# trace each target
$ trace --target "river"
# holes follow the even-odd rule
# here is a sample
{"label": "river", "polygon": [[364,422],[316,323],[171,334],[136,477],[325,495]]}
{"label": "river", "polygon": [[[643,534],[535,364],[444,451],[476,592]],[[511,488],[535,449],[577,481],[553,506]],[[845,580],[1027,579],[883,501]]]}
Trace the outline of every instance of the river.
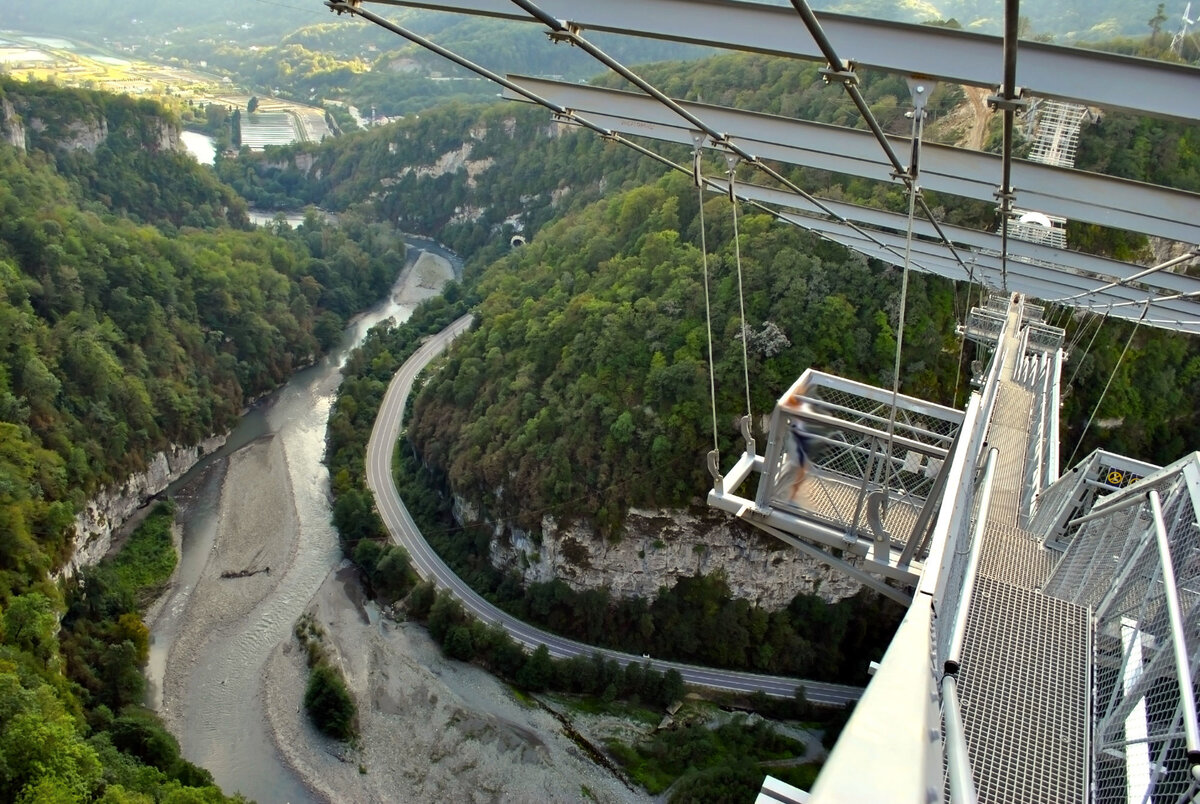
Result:
{"label": "river", "polygon": [[[181,713],[163,713],[179,716],[172,726],[188,759],[210,770],[225,792],[238,791],[259,802],[312,801],[312,796],[300,780],[279,757],[266,724],[259,690],[264,665],[271,650],[290,635],[292,627],[326,576],[341,560],[337,537],[331,523],[328,474],[322,462],[328,413],[341,380],[340,367],[372,326],[388,318],[405,321],[413,308],[398,302],[395,292],[354,321],[337,347],[314,367],[299,372],[281,389],[246,414],[224,447],[204,460],[168,490],[178,504],[177,520],[183,533],[179,573],[153,625],[148,674],[151,704],[162,710],[164,674],[170,652],[188,615],[188,604],[214,547],[227,457],[263,436],[274,436],[281,444],[294,497],[298,532],[297,554],[274,590],[245,619],[213,632],[198,662],[190,669]],[[410,266],[421,251],[429,251],[449,259],[460,277],[462,265],[453,254],[431,242],[413,240],[409,246]]]}
{"label": "river", "polygon": [[215,161],[216,150],[214,138],[205,134],[185,130],[181,134],[181,141],[187,150],[200,164],[213,165]]}

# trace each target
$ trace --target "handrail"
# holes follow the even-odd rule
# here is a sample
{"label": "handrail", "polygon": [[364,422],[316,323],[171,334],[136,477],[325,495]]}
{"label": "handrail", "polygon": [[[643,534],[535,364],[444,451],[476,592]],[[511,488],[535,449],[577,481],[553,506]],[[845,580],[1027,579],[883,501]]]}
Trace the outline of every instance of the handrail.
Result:
{"label": "handrail", "polygon": [[948,673],[941,678],[946,758],[946,764],[952,801],[956,804],[975,804],[977,796],[973,781],[957,689],[956,676]]}
{"label": "handrail", "polygon": [[1197,712],[1182,614],[1180,608],[1176,580],[1160,498],[1158,490],[1152,490],[1147,494],[1153,514],[1156,539],[1161,564],[1163,584],[1172,636],[1172,641],[1187,750],[1188,760],[1192,766],[1192,776],[1200,780],[1200,727],[1197,722]]}
{"label": "handrail", "polygon": [[[1068,521],[1066,527],[1072,527],[1088,523],[1095,520],[1115,513],[1131,506],[1140,504],[1144,501],[1145,493],[1138,493],[1127,496],[1115,503],[1107,503],[1115,494],[1093,504],[1091,511],[1087,514]],[[1133,488],[1127,485],[1126,489]]]}
{"label": "handrail", "polygon": [[986,530],[994,472],[998,450],[995,446],[989,450],[982,480],[978,511],[972,534],[971,552],[964,577],[952,640],[949,651],[944,663],[945,672],[952,675],[957,673],[961,660],[961,652],[964,641],[967,621],[984,534]]}

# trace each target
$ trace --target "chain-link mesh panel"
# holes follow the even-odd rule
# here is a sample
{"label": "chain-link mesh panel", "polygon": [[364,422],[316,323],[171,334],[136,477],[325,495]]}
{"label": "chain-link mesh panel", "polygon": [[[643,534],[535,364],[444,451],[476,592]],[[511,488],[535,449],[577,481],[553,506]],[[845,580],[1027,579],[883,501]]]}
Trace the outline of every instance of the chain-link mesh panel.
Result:
{"label": "chain-link mesh panel", "polygon": [[1061,477],[1041,492],[1035,501],[1034,514],[1029,526],[1030,532],[1044,537],[1049,535],[1049,531],[1058,521],[1065,506],[1076,498],[1081,489],[1078,472],[1072,471]]}
{"label": "chain-link mesh panel", "polygon": [[1046,351],[1055,351],[1061,347],[1065,333],[1063,329],[1040,323],[1032,322],[1028,325],[1029,333],[1027,342],[1030,347],[1038,347]]}
{"label": "chain-link mesh panel", "polygon": [[964,335],[974,341],[986,344],[996,342],[1006,322],[1006,305],[1003,312],[997,312],[991,309],[973,308],[968,315],[967,324],[964,330]]}
{"label": "chain-link mesh panel", "polygon": [[[1159,471],[1159,467],[1103,451],[1097,450],[1074,467],[1039,495],[1029,529],[1047,542],[1063,546],[1072,539],[1076,528],[1066,526],[1068,522],[1087,513],[1093,504],[1110,494],[1142,481],[1146,477]],[[1160,483],[1155,481],[1141,487],[1147,491]]]}
{"label": "chain-link mesh panel", "polygon": [[[963,420],[960,412],[901,395],[897,396],[894,415],[891,392],[817,372],[808,372],[791,390],[772,418],[770,441],[778,446],[777,458],[768,457],[769,504],[814,516],[853,537],[874,531],[869,524],[875,514],[894,545],[902,549],[913,534],[920,512],[932,492]],[[809,464],[805,473],[798,472],[794,430],[801,430],[807,447],[803,459]]]}
{"label": "chain-link mesh panel", "polygon": [[[1200,456],[1193,455],[1138,485],[1138,492],[1157,490],[1161,498],[1171,567],[1175,578],[1183,626],[1181,635],[1171,625],[1166,597],[1169,591],[1149,500],[1139,493],[1138,502],[1079,526],[1068,553],[1045,588],[1046,593],[1090,607],[1095,611],[1093,744],[1092,751],[1094,800],[1098,802],[1155,801],[1187,801],[1198,792],[1191,778],[1183,722],[1185,713],[1180,692],[1180,669],[1175,662],[1175,640],[1181,639],[1191,666],[1182,671],[1195,680],[1200,654],[1200,502]],[[1115,461],[1097,460],[1100,469],[1114,472]],[[1198,692],[1193,680],[1189,694],[1194,701]]]}

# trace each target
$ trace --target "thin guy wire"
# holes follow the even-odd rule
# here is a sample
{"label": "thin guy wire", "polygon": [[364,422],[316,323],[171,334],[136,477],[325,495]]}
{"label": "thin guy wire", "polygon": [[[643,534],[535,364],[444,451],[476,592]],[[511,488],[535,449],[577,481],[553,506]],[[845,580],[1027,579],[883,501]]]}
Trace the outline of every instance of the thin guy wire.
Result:
{"label": "thin guy wire", "polygon": [[1126,286],[1130,283],[1141,279],[1149,275],[1169,268],[1200,256],[1200,250],[1192,249],[1186,253],[1139,272],[1129,277],[1112,282],[1099,287],[1070,296],[1052,300],[1054,302],[1066,302],[1076,300],[1091,295],[1103,292],[1113,288]]}
{"label": "thin guy wire", "polygon": [[[709,365],[712,424],[714,451],[719,450],[718,437],[717,410],[717,402],[715,392],[715,370],[709,285],[709,277],[706,242],[706,230],[704,214],[704,188],[702,182],[697,182],[699,205],[699,212],[704,289]],[[696,159],[699,159],[700,149],[696,149]],[[699,164],[697,160],[697,176],[699,172]]]}
{"label": "thin guy wire", "polygon": [[1083,353],[1075,364],[1072,374],[1067,383],[1068,387],[1072,385],[1082,365],[1083,361],[1089,353],[1102,326],[1105,316],[1097,316],[1096,327],[1093,332],[1088,344]]}
{"label": "thin guy wire", "polygon": [[738,284],[739,304],[742,332],[743,369],[744,373],[746,404],[746,415],[751,417],[752,413],[748,367],[748,347],[749,331],[745,316],[742,268],[740,250],[740,241],[738,223],[738,202],[734,190],[734,165],[730,165],[730,197],[733,214],[733,234],[735,249],[735,256]]}
{"label": "thin guy wire", "polygon": [[[893,470],[892,461],[894,434],[903,342],[906,316],[906,303],[916,198],[918,191],[916,181],[915,148],[914,151],[914,164],[910,172],[908,222],[904,263],[902,273],[902,283],[899,309],[891,407],[888,426],[888,444],[885,459],[887,470],[885,484],[889,489]],[[913,136],[915,147],[919,147],[922,126],[923,110],[919,109],[914,110],[913,129]],[[884,509],[885,513],[890,494],[884,497]]]}
{"label": "thin guy wire", "polygon": [[1149,308],[1149,303],[1147,303],[1142,315],[1136,323],[1101,394],[1093,411],[1081,433],[1076,445],[1070,457],[1066,463],[1068,467],[1072,465],[1075,457],[1106,395],[1125,356],[1129,349],[1133,339]]}

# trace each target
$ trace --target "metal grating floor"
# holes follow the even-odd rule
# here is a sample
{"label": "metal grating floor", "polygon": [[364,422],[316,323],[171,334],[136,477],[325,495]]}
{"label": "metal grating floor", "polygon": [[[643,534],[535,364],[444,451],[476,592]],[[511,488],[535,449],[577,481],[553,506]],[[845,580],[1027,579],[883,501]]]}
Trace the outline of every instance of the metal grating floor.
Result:
{"label": "metal grating floor", "polygon": [[987,543],[981,553],[978,571],[980,577],[987,577],[1027,589],[1038,589],[1050,575],[1060,554],[1043,547],[1038,539],[1023,529],[1013,526],[996,524],[989,521],[985,539]]}
{"label": "metal grating floor", "polygon": [[1019,526],[1020,501],[1025,477],[1033,394],[1013,380],[1015,338],[1010,338],[1008,355],[988,432],[988,445],[999,448],[987,528],[983,540],[975,589],[971,601],[959,680],[971,766],[980,802],[1085,802],[1090,682],[1089,611],[1038,592],[1060,555],[1043,547],[1038,539]]}
{"label": "metal grating floor", "polygon": [[[774,507],[806,515],[842,528],[852,526],[860,492],[861,481],[851,481],[839,476],[814,469],[805,481],[797,498],[792,501],[786,477],[781,477],[774,487],[770,504]],[[885,529],[892,537],[891,544],[902,549],[910,536],[920,513],[920,508],[907,500],[893,499],[882,521]],[[857,531],[867,540],[874,538],[867,520],[865,504],[857,523]]]}
{"label": "metal grating floor", "polygon": [[1045,804],[1086,801],[1086,750],[1088,707],[1089,627],[1087,609],[982,576],[977,581],[971,603],[971,620],[959,675],[968,748],[979,802],[1041,802]]}

